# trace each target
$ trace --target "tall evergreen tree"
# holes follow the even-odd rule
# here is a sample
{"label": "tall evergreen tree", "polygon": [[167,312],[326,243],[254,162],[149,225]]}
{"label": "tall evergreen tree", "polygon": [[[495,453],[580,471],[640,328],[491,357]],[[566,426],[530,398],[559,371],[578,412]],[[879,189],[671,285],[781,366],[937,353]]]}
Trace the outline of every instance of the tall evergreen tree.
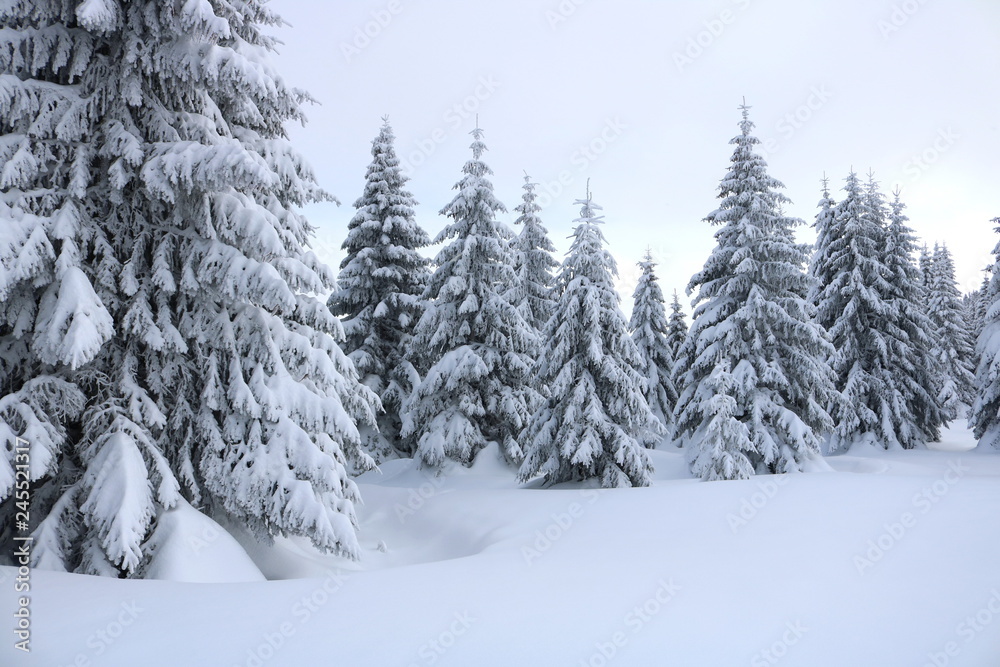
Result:
{"label": "tall evergreen tree", "polygon": [[[976,374],[976,397],[970,412],[969,425],[979,442],[979,446],[1000,449],[1000,241],[992,251],[997,260],[991,267],[988,275],[989,281],[983,299],[985,305],[984,328],[977,341],[976,349],[979,359]],[[996,232],[1000,233],[1000,216],[992,220]]]}
{"label": "tall evergreen tree", "polygon": [[685,315],[680,303],[676,289],[674,289],[671,304],[671,312],[668,319],[667,344],[670,353],[671,365],[671,376],[673,379],[673,366],[676,362],[682,346],[687,336],[688,330],[688,326],[685,320]]}
{"label": "tall evergreen tree", "polygon": [[835,212],[837,204],[830,194],[829,187],[829,180],[824,173],[822,184],[822,195],[818,204],[819,210],[813,224],[817,237],[812,258],[809,264],[808,271],[811,278],[809,296],[809,301],[815,306],[820,305],[822,289],[836,278],[836,268],[828,254],[834,247],[840,231],[837,225]]}
{"label": "tall evergreen tree", "polygon": [[412,453],[412,444],[401,440],[400,408],[419,380],[406,349],[422,310],[420,299],[430,274],[427,261],[416,249],[430,245],[430,239],[416,221],[413,208],[417,203],[405,188],[408,179],[403,173],[394,146],[395,137],[386,117],[379,133],[372,143],[372,161],[368,167],[363,195],[353,205],[358,210],[348,225],[348,235],[342,246],[348,252],[340,265],[336,291],[329,297],[328,306],[342,321],[347,336],[343,347],[367,386],[380,396],[384,410],[378,420],[378,429],[364,428],[362,433],[369,450],[384,458],[395,448],[404,453]]}
{"label": "tall evergreen tree", "polygon": [[[911,440],[912,446],[928,441],[937,441],[940,436],[940,427],[946,420],[939,397],[943,383],[942,369],[932,352],[934,345],[934,325],[927,313],[927,290],[921,287],[921,271],[913,260],[917,250],[917,240],[903,211],[904,207],[897,188],[889,207],[886,234],[885,260],[894,308],[895,325],[900,332],[899,345],[893,357],[895,368],[893,375],[896,384],[908,407],[918,434]],[[908,429],[902,422],[897,429],[901,433],[907,433]]]}
{"label": "tall evergreen tree", "polygon": [[793,228],[802,222],[782,215],[779,206],[789,200],[778,190],[784,186],[768,174],[765,161],[753,149],[760,141],[753,135],[748,106],[742,105],[741,132],[730,143],[735,145],[730,168],[719,187],[720,207],[705,218],[708,223],[722,226],[715,234],[717,245],[701,271],[691,278],[688,291],[698,290],[692,328],[681,350],[676,376],[682,379],[682,392],[676,408],[676,436],[688,446],[692,472],[706,480],[748,478],[756,473],[773,472],[782,473],[802,470],[806,461],[819,456],[821,437],[833,427],[825,408],[837,400],[827,359],[833,351],[822,330],[813,321],[813,308],[806,298],[810,282],[805,272],[809,246],[793,243]]}
{"label": "tall evergreen tree", "polygon": [[537,344],[537,335],[509,299],[509,287],[516,280],[509,243],[514,233],[495,216],[506,209],[494,196],[489,167],[481,160],[486,147],[482,140],[483,131],[477,127],[473,132],[472,159],[465,164],[462,179],[455,185],[458,195],[440,211],[452,220],[435,239],[435,244],[451,240],[436,257],[437,266],[423,295],[427,305],[410,342],[415,354],[424,357],[428,372],[404,406],[402,436],[416,438],[416,455],[426,467],[439,468],[448,457],[468,466],[484,446],[496,441],[508,463],[519,463],[523,455],[518,438],[538,399],[528,377],[532,363],[529,354]]}
{"label": "tall evergreen tree", "polygon": [[947,420],[957,419],[963,411],[963,406],[970,406],[975,399],[974,344],[967,322],[959,291],[956,284],[954,263],[946,245],[936,245],[929,269],[928,310],[933,327],[933,340],[932,354],[943,376],[938,398]]}
{"label": "tall evergreen tree", "polygon": [[669,348],[667,336],[669,329],[662,292],[654,271],[655,264],[648,250],[639,266],[643,271],[633,295],[634,304],[628,328],[639,352],[645,384],[644,395],[652,413],[665,428],[672,424],[672,412],[677,400],[677,393],[672,381],[673,357]]}
{"label": "tall evergreen tree", "polygon": [[[837,379],[836,386],[845,399],[832,408],[836,426],[830,445],[832,452],[864,439],[883,446],[912,447],[929,437],[922,427],[924,416],[912,412],[917,405],[933,403],[925,368],[927,354],[920,348],[924,343],[921,331],[914,325],[915,307],[910,299],[917,280],[912,262],[913,242],[909,230],[898,217],[892,232],[878,222],[885,214],[873,211],[872,204],[879,206],[880,199],[871,196],[871,187],[866,191],[853,171],[846,180],[844,199],[833,208],[823,205],[817,223],[820,233],[811,271],[816,281],[817,322],[827,330],[836,349],[831,361]],[[928,419],[937,420],[940,413],[932,411]],[[918,391],[922,402],[913,398]]]}
{"label": "tall evergreen tree", "polygon": [[[313,229],[295,208],[325,196],[286,138],[285,121],[301,121],[305,94],[288,87],[265,60],[276,42],[262,32],[282,22],[259,0],[236,3],[93,2],[7,3],[0,7],[0,71],[4,76],[0,115],[0,438],[29,440],[32,490],[36,565],[105,575],[135,574],[147,557],[144,541],[156,516],[183,498],[253,529],[260,535],[306,535],[321,549],[356,556],[353,506],[359,491],[344,469],[347,459],[365,467],[356,423],[373,423],[378,399],[358,383],[355,369],[336,344],[342,329],[318,297],[333,287],[333,275],[307,248]],[[13,531],[11,449],[0,460],[0,531],[6,541]]]}
{"label": "tall evergreen tree", "polygon": [[536,202],[535,183],[531,182],[530,177],[525,174],[522,201],[514,210],[520,214],[513,224],[521,226],[521,232],[511,241],[516,277],[510,298],[519,308],[526,322],[538,332],[543,329],[552,313],[555,303],[552,289],[554,281],[553,272],[560,264],[551,256],[555,249],[538,215],[541,208]]}
{"label": "tall evergreen tree", "polygon": [[536,370],[539,381],[550,388],[550,395],[532,417],[526,433],[526,456],[518,475],[522,482],[540,475],[547,484],[597,477],[603,487],[648,486],[652,469],[644,439],[660,436],[660,428],[643,395],[642,359],[628,331],[613,282],[618,270],[598,225],[603,224],[600,207],[593,202],[588,189],[587,198],[576,202],[581,208],[570,249],[558,277],[557,288],[561,296],[545,331],[544,343]]}
{"label": "tall evergreen tree", "polygon": [[920,278],[919,282],[922,289],[927,290],[930,288],[931,267],[932,263],[932,256],[926,242],[921,248],[918,263]]}
{"label": "tall evergreen tree", "polygon": [[975,348],[975,344],[985,327],[986,321],[986,315],[990,304],[988,300],[991,271],[991,267],[987,267],[984,271],[983,278],[979,289],[965,296],[967,307],[967,319],[973,344],[973,368],[978,367],[979,355]]}

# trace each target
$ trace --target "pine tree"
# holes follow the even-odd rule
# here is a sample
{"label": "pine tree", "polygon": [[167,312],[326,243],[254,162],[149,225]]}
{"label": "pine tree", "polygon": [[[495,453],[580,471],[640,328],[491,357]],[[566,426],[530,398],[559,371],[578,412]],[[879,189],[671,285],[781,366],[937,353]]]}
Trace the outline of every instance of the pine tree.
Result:
{"label": "pine tree", "polygon": [[426,467],[440,468],[448,457],[468,466],[485,445],[496,441],[508,463],[519,463],[523,455],[518,439],[539,397],[529,384],[530,352],[537,344],[536,334],[508,298],[509,287],[516,281],[509,243],[514,233],[495,216],[506,209],[494,196],[489,167],[481,160],[486,147],[482,140],[482,130],[477,127],[473,132],[472,159],[465,164],[462,178],[455,187],[459,194],[440,211],[452,220],[433,242],[453,240],[436,255],[437,268],[424,291],[425,311],[416,327],[411,346],[429,370],[404,407],[402,436],[416,438],[416,455]]}
{"label": "pine tree", "polygon": [[536,370],[539,381],[550,388],[550,396],[533,415],[526,432],[527,452],[518,476],[522,483],[540,475],[546,484],[597,478],[604,488],[649,485],[652,469],[644,439],[660,436],[658,424],[643,395],[642,359],[628,331],[613,282],[618,270],[598,225],[603,224],[600,207],[592,201],[588,186],[587,198],[575,202],[582,207],[573,236],[573,241],[558,278],[557,289],[561,296],[545,330],[544,343]]}
{"label": "pine tree", "polygon": [[680,303],[676,289],[674,290],[671,305],[671,312],[668,321],[667,344],[671,354],[672,363],[675,363],[688,332],[688,326],[685,319],[685,315]]}
{"label": "pine tree", "polygon": [[663,427],[669,427],[672,423],[672,412],[677,400],[677,393],[671,378],[674,360],[668,344],[669,325],[667,319],[662,291],[654,271],[655,264],[648,249],[643,260],[638,264],[643,271],[633,295],[634,303],[628,329],[639,351],[645,384],[644,395],[652,413]]}
{"label": "pine tree", "polygon": [[395,449],[412,455],[412,444],[401,440],[400,408],[420,380],[406,350],[422,309],[420,299],[430,274],[427,261],[416,249],[430,245],[430,239],[415,220],[415,201],[405,187],[407,181],[394,148],[394,134],[386,117],[380,132],[372,143],[372,161],[367,170],[364,192],[354,205],[357,211],[348,226],[348,236],[343,245],[348,254],[341,262],[336,291],[329,297],[328,306],[342,320],[346,335],[343,347],[367,386],[380,396],[384,410],[378,420],[378,429],[362,429],[368,449],[383,458]]}
{"label": "pine tree", "polygon": [[[970,412],[969,425],[979,443],[979,447],[1000,449],[1000,241],[992,251],[996,259],[989,272],[989,282],[983,301],[987,306],[984,318],[984,328],[977,341],[976,348],[979,359],[976,374],[976,397]],[[996,232],[1000,233],[1000,216],[992,220]]]}
{"label": "pine tree", "polygon": [[[872,186],[864,191],[854,171],[846,178],[845,198],[833,208],[823,204],[817,223],[820,232],[811,270],[816,282],[817,322],[828,331],[836,351],[831,360],[843,400],[831,408],[836,426],[830,445],[832,452],[864,439],[883,446],[913,447],[930,436],[921,425],[939,418],[927,380],[923,334],[916,325],[917,311],[911,299],[918,280],[911,257],[914,246],[910,230],[901,223],[906,219],[897,216],[889,230],[880,223],[886,213],[872,208],[882,206],[880,197],[872,197]],[[913,414],[915,406],[931,404],[931,413],[926,417]]]}
{"label": "pine tree", "polygon": [[971,339],[973,343],[973,368],[978,367],[979,357],[975,349],[975,344],[985,327],[986,314],[989,307],[988,299],[991,271],[991,267],[986,267],[980,288],[964,297],[966,305],[966,317],[968,322]]}
{"label": "pine tree", "polygon": [[814,245],[814,253],[808,267],[808,271],[811,278],[809,300],[814,306],[818,306],[821,300],[821,293],[825,285],[830,284],[836,277],[836,268],[828,254],[834,246],[840,232],[835,216],[836,204],[829,191],[829,180],[824,173],[822,181],[822,196],[818,204],[819,209],[813,226],[816,231],[817,239]]}
{"label": "pine tree", "polygon": [[926,290],[930,290],[930,280],[931,274],[932,256],[926,243],[921,248],[918,262],[918,266],[920,278],[919,283],[922,289]]}
{"label": "pine tree", "polygon": [[937,397],[948,421],[957,419],[964,410],[963,406],[971,406],[975,397],[975,388],[973,339],[966,322],[966,316],[956,282],[954,263],[946,245],[936,245],[929,269],[928,310],[933,327],[933,340],[932,354],[943,376],[942,388]]}
{"label": "pine tree", "polygon": [[833,426],[825,407],[835,402],[831,371],[825,359],[833,352],[821,329],[812,321],[813,308],[806,298],[810,282],[805,273],[808,246],[794,243],[792,229],[802,222],[782,215],[780,206],[789,200],[778,190],[784,186],[767,173],[766,163],[753,149],[760,141],[753,135],[748,106],[742,105],[741,133],[730,142],[735,145],[730,169],[719,186],[720,207],[705,218],[708,223],[722,226],[715,234],[717,245],[703,268],[689,283],[688,292],[698,290],[692,328],[681,350],[675,375],[683,387],[675,412],[677,439],[686,444],[693,473],[706,480],[748,478],[756,473],[800,471],[808,460],[819,456],[821,438]]}
{"label": "pine tree", "polygon": [[[904,206],[897,188],[889,208],[886,233],[885,262],[888,272],[888,280],[891,290],[890,294],[895,306],[895,325],[902,334],[893,359],[895,367],[893,375],[896,384],[908,407],[918,434],[910,439],[911,447],[923,442],[939,440],[941,425],[947,421],[939,399],[943,383],[942,369],[932,352],[934,345],[934,325],[927,313],[927,292],[921,285],[921,272],[913,259],[917,249],[917,241],[912,229],[906,225],[908,219],[903,212]],[[909,430],[905,424],[900,424],[897,430],[905,435]]]}
{"label": "pine tree", "polygon": [[541,208],[536,202],[535,185],[526,173],[522,201],[514,210],[520,214],[513,224],[522,226],[521,231],[511,244],[513,254],[516,277],[510,298],[519,308],[526,322],[537,331],[543,330],[556,304],[552,293],[553,272],[560,264],[551,256],[555,249],[538,215]]}
{"label": "pine tree", "polygon": [[[35,548],[35,565],[106,575],[135,574],[148,555],[143,543],[157,514],[186,498],[209,513],[224,514],[261,535],[306,535],[321,549],[351,556],[358,554],[353,506],[359,491],[344,469],[348,460],[365,467],[356,423],[373,423],[378,399],[359,385],[354,369],[336,344],[342,329],[317,296],[333,287],[333,274],[306,249],[313,229],[295,208],[326,197],[286,138],[284,122],[301,120],[305,94],[288,87],[265,61],[276,42],[261,31],[282,23],[262,2],[173,4],[92,0],[84,3],[6,3],[0,10],[0,71],[5,75],[0,105],[0,396],[0,438],[24,437],[30,446]],[[1,534],[8,541],[13,531],[11,449],[0,461]]]}

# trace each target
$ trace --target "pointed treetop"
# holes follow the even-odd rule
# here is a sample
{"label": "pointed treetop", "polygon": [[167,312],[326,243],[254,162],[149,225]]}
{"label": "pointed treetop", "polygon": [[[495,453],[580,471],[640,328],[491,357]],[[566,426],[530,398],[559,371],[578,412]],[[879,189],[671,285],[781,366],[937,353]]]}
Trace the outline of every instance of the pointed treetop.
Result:
{"label": "pointed treetop", "polygon": [[643,256],[643,262],[649,264],[653,264],[653,259],[650,246],[647,247]]}
{"label": "pointed treetop", "polygon": [[749,119],[749,111],[752,107],[746,104],[745,96],[743,98],[743,102],[738,108],[741,110],[742,118],[740,125],[744,135],[749,135],[754,125]]}
{"label": "pointed treetop", "polygon": [[[739,124],[741,129],[742,137],[733,138],[730,143],[745,143],[748,137],[750,137],[755,125],[749,118],[749,111],[752,107],[747,105],[744,98],[743,103],[738,107],[741,111],[742,119]],[[761,143],[755,137],[750,143]]]}
{"label": "pointed treetop", "polygon": [[472,148],[474,160],[480,160],[483,154],[487,149],[482,140],[484,132],[478,125],[478,114],[477,119],[476,128],[470,132],[474,139],[473,143],[470,147]]}
{"label": "pointed treetop", "polygon": [[577,200],[573,203],[581,205],[581,214],[577,221],[582,222],[586,222],[596,224],[603,224],[603,217],[595,212],[603,210],[601,206],[593,202],[591,193],[589,187],[589,178],[586,187],[586,198],[582,200]]}

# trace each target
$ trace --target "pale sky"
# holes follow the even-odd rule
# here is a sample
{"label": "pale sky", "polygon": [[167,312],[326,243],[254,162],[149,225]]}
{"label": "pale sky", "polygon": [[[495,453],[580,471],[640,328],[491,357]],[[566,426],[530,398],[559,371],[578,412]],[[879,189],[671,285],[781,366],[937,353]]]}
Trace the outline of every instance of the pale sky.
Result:
{"label": "pale sky", "polygon": [[[484,132],[495,191],[511,213],[501,218],[511,224],[526,170],[542,187],[542,218],[562,258],[589,177],[595,202],[604,207],[606,238],[619,263],[623,308],[629,309],[639,259],[650,246],[665,294],[677,289],[687,307],[683,289],[714,247],[713,228],[701,220],[716,207],[717,186],[727,169],[740,117],[737,107],[745,96],[771,170],[793,202],[786,212],[812,224],[825,171],[837,198],[848,171],[874,172],[887,196],[898,184],[913,227],[923,242],[946,241],[954,253],[961,290],[976,289],[998,239],[990,219],[1000,215],[1000,193],[995,182],[1000,141],[1000,3],[995,0],[722,0],[706,2],[635,0],[419,0],[365,1],[273,0],[270,6],[292,25],[277,34],[285,43],[274,63],[289,84],[308,90],[320,104],[307,108],[308,126],[291,128],[293,142],[315,169],[320,184],[343,202],[310,206],[306,213],[321,228],[316,250],[336,268],[355,199],[361,194],[372,141],[384,115],[389,115],[418,205],[418,221],[434,237],[446,222],[437,212],[449,201],[469,152],[476,112]],[[811,242],[813,231],[803,226],[799,239]]]}

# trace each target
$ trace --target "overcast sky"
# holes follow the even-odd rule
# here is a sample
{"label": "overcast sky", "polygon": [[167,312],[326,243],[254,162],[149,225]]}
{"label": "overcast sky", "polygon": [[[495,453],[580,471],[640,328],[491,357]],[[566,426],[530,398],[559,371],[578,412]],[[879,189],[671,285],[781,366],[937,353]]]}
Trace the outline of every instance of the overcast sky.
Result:
{"label": "overcast sky", "polygon": [[[589,177],[595,201],[604,207],[606,238],[619,263],[623,306],[629,306],[639,258],[651,247],[665,293],[683,289],[714,246],[713,228],[701,219],[715,208],[718,183],[727,170],[740,115],[737,107],[745,96],[773,176],[785,183],[790,213],[812,224],[820,194],[820,180],[826,172],[837,199],[848,171],[873,172],[887,194],[898,185],[916,233],[926,242],[946,241],[955,255],[960,288],[976,289],[998,239],[989,220],[1000,215],[997,160],[1000,142],[1000,3],[995,0],[847,0],[808,2],[797,0],[725,0],[698,2],[635,0],[507,0],[487,3],[464,0],[382,0],[368,1],[273,0],[271,4],[291,25],[277,34],[285,43],[275,65],[290,84],[308,90],[320,104],[307,109],[309,124],[291,129],[293,141],[314,167],[319,183],[343,203],[310,206],[306,213],[321,230],[316,249],[332,264],[340,263],[342,244],[383,114],[389,115],[418,205],[418,220],[433,237],[446,222],[437,212],[450,200],[469,150],[476,112],[484,132],[496,193],[511,212],[520,199],[525,169],[541,185],[543,220],[562,258]],[[799,239],[812,241],[812,230],[803,226]]]}

